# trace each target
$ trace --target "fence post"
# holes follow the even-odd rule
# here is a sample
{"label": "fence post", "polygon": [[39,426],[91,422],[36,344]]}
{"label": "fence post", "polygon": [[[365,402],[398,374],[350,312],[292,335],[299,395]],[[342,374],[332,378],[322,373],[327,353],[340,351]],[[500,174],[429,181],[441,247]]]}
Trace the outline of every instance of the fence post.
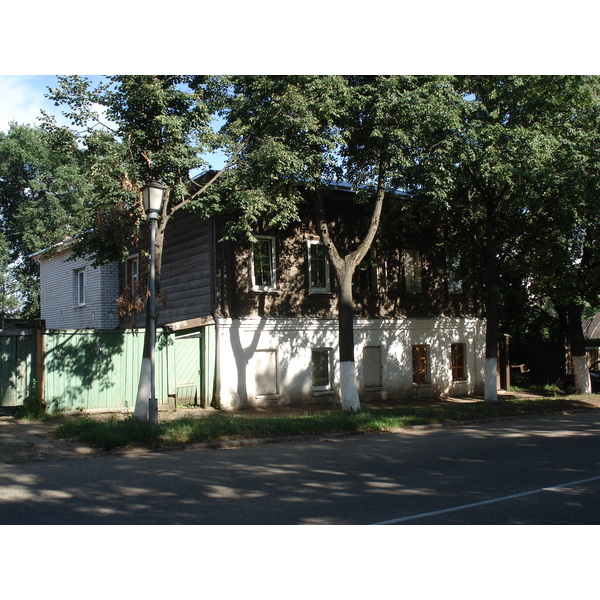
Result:
{"label": "fence post", "polygon": [[36,374],[37,392],[42,405],[45,410],[45,357],[44,336],[46,327],[45,326],[45,320],[39,319],[35,319],[34,336],[35,369]]}

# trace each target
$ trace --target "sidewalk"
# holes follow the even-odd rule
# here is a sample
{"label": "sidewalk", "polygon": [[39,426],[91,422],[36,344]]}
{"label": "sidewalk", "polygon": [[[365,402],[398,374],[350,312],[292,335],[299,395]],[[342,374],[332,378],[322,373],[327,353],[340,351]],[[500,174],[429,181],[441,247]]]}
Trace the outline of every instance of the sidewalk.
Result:
{"label": "sidewalk", "polygon": [[[103,454],[102,450],[93,449],[79,443],[62,440],[53,437],[52,433],[58,426],[68,420],[79,418],[80,414],[63,416],[45,421],[29,421],[17,420],[6,411],[0,408],[0,464],[87,458],[99,454]],[[303,415],[329,411],[333,408],[331,403],[322,404],[274,406],[266,408],[252,407],[234,411],[228,411],[224,414],[242,417],[261,417]],[[472,397],[452,397],[436,400],[405,400],[398,402],[361,403],[361,408],[387,408],[411,405],[481,402],[484,398]],[[208,416],[222,412],[212,408],[186,408],[175,411],[159,411],[159,421],[189,416],[198,417]],[[542,398],[532,394],[513,392],[499,392],[499,397],[503,399],[528,398]],[[111,415],[126,416],[123,412],[114,411],[102,413],[95,413],[86,415],[95,418],[106,418]],[[600,394],[597,405],[600,409]],[[591,404],[597,404],[587,400]]]}

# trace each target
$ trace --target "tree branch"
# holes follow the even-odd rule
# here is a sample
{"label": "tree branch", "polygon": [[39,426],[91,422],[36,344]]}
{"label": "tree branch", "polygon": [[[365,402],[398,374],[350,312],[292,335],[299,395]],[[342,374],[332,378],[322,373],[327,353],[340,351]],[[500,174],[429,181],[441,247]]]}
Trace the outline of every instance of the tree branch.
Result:
{"label": "tree branch", "polygon": [[[198,196],[205,192],[235,161],[237,157],[247,145],[250,138],[244,140],[230,159],[222,169],[218,171],[215,175],[195,192],[176,205],[171,208],[170,215],[174,214],[178,210],[185,207],[189,203]],[[192,181],[197,186],[196,182]]]}

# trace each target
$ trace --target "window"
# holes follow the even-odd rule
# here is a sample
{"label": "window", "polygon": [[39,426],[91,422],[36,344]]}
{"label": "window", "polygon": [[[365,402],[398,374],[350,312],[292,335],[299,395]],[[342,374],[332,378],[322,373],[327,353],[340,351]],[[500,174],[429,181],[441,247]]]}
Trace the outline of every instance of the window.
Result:
{"label": "window", "polygon": [[366,346],[363,350],[363,383],[365,388],[378,388],[382,386],[381,359],[381,350],[380,346]]}
{"label": "window", "polygon": [[377,264],[375,261],[372,251],[369,252],[363,261],[357,267],[354,280],[356,292],[362,294],[373,294],[377,293]]}
{"label": "window", "polygon": [[466,344],[462,343],[451,343],[451,358],[452,380],[455,381],[463,381],[467,379],[466,374]]}
{"label": "window", "polygon": [[81,269],[74,271],[74,295],[75,305],[79,307],[81,306],[85,306],[86,300],[85,301],[86,293],[86,276],[85,269]]}
{"label": "window", "polygon": [[331,368],[330,359],[331,353],[330,349],[312,349],[312,384],[314,390],[331,390]]}
{"label": "window", "polygon": [[260,350],[255,352],[254,357],[255,381],[255,396],[272,396],[278,394],[277,373],[277,350]]}
{"label": "window", "polygon": [[325,251],[324,245],[313,239],[308,242],[308,253],[309,291],[312,293],[330,293],[330,269],[328,260]]}
{"label": "window", "polygon": [[422,258],[419,250],[404,250],[403,256],[405,284],[405,289],[408,294],[422,294]]}
{"label": "window", "polygon": [[460,262],[457,256],[448,256],[446,262],[446,270],[448,293],[454,295],[462,293],[462,281],[460,278]]}
{"label": "window", "polygon": [[259,291],[268,291],[276,289],[276,281],[275,238],[271,237],[258,237],[256,241],[252,244],[252,267],[253,289]]}
{"label": "window", "polygon": [[413,383],[418,384],[429,384],[429,346],[425,345],[412,345],[412,359]]}
{"label": "window", "polygon": [[132,296],[137,296],[138,292],[139,278],[139,255],[135,255],[127,258],[126,269],[126,286],[131,292]]}

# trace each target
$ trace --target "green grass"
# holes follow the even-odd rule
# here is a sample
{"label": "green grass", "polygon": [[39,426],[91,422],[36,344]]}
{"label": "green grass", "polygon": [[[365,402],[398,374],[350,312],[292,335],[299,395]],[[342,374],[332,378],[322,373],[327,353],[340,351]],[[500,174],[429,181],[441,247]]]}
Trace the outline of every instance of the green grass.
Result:
{"label": "green grass", "polygon": [[522,417],[540,415],[587,407],[584,397],[525,400],[508,400],[492,403],[479,402],[471,403],[436,403],[413,406],[362,410],[358,413],[347,413],[340,410],[296,416],[264,417],[238,416],[223,414],[195,417],[183,417],[161,422],[155,431],[146,423],[130,417],[121,420],[115,416],[102,420],[84,416],[75,418],[59,426],[55,431],[58,438],[72,439],[91,446],[108,450],[120,447],[166,447],[190,443],[257,438],[266,438],[334,433],[356,434],[381,432],[421,425],[445,423],[449,424],[475,420],[503,417]]}

